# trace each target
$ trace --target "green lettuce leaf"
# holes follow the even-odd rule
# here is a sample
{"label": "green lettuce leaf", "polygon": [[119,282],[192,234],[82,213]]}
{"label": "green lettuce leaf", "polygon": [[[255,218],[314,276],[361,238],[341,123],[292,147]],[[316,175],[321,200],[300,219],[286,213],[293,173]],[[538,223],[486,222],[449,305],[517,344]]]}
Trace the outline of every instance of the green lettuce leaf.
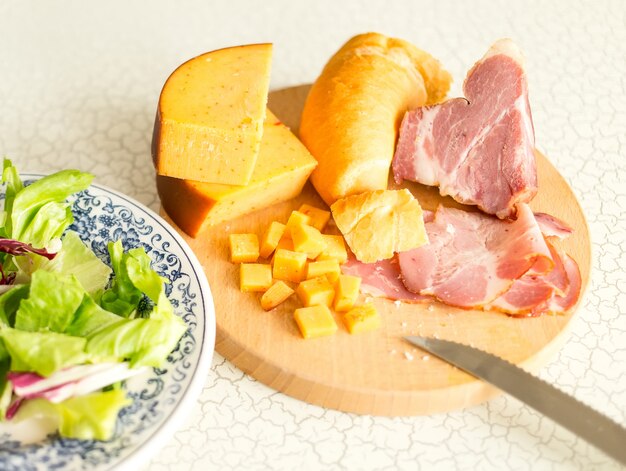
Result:
{"label": "green lettuce leaf", "polygon": [[[112,289],[104,293],[100,303],[108,309],[108,301],[114,297],[118,300],[125,298],[138,304],[139,300],[135,293],[146,294],[155,304],[149,318],[144,319],[140,318],[130,319],[109,326],[90,336],[87,346],[87,352],[94,357],[110,357],[129,360],[132,367],[145,366],[159,367],[175,347],[187,328],[183,320],[175,315],[172,306],[166,296],[164,280],[150,266],[150,258],[142,248],[130,250],[124,254],[120,241],[108,245],[116,277]],[[135,304],[132,311],[137,310]]]}
{"label": "green lettuce leaf", "polygon": [[131,319],[125,319],[121,322],[109,326],[99,331],[88,340],[86,351],[91,357],[98,357],[115,358],[119,360],[127,359],[132,367],[147,366],[158,367],[162,365],[171,351],[175,348],[179,340],[186,330],[186,324],[179,318],[172,314],[171,318],[161,319],[145,319],[141,318]]}
{"label": "green lettuce leaf", "polygon": [[83,288],[74,275],[64,275],[38,269],[32,276],[28,298],[22,300],[15,316],[15,328],[26,331],[43,331],[64,332],[73,321],[75,313],[82,302],[85,292]]}
{"label": "green lettuce leaf", "polygon": [[59,431],[61,436],[71,438],[84,439],[109,440],[113,435],[118,414],[123,407],[130,405],[132,401],[126,398],[123,390],[116,389],[108,391],[90,394],[69,399],[56,405],[60,417],[59,424]]}
{"label": "green lettuce leaf", "polygon": [[[10,362],[5,350],[5,356],[0,362],[0,421],[4,420],[6,415],[6,411],[9,406],[11,402],[12,394],[12,389],[11,385],[7,379],[6,375],[9,370],[9,366]],[[1,341],[0,340],[0,345],[4,348]]]}
{"label": "green lettuce leaf", "polygon": [[16,168],[9,159],[4,158],[3,164],[2,183],[6,184],[5,191],[4,209],[2,219],[2,223],[3,229],[0,233],[1,237],[7,237],[11,232],[10,219],[7,215],[11,214],[14,201],[16,194],[20,192],[24,187],[22,181]]}
{"label": "green lettuce leaf", "polygon": [[89,359],[85,351],[87,339],[54,332],[29,332],[5,327],[0,332],[0,336],[11,358],[11,371],[27,371],[34,372],[46,377],[58,370],[69,366],[83,363]]}
{"label": "green lettuce leaf", "polygon": [[129,253],[125,253],[121,241],[111,242],[108,245],[111,262],[115,276],[113,280],[111,288],[102,294],[100,301],[102,307],[123,317],[133,317],[139,304],[143,297],[142,291],[135,286],[129,277],[127,265],[128,260],[132,257]]}
{"label": "green lettuce leaf", "polygon": [[104,290],[112,271],[110,267],[100,260],[92,250],[84,244],[77,233],[73,231],[67,231],[62,240],[62,246],[54,259],[49,260],[44,257],[16,257],[15,261],[20,270],[18,280],[27,282],[36,270],[43,270],[60,273],[73,274],[87,292],[93,296]]}
{"label": "green lettuce leaf", "polygon": [[105,310],[98,305],[90,296],[86,295],[74,316],[74,320],[64,332],[69,335],[88,338],[92,336],[96,333],[111,325],[125,320],[116,314]]}
{"label": "green lettuce leaf", "polygon": [[15,316],[22,300],[28,296],[30,288],[30,284],[25,284],[23,285],[15,286],[1,295],[0,296],[0,327],[5,326],[14,327]]}
{"label": "green lettuce leaf", "polygon": [[112,389],[108,391],[89,394],[69,399],[58,404],[54,404],[44,399],[38,399],[26,400],[12,421],[17,422],[34,417],[45,417],[58,423],[59,432],[62,437],[86,440],[109,440],[113,435],[117,418],[121,409],[131,404],[131,400],[125,397],[124,391],[120,389]]}
{"label": "green lettuce leaf", "polygon": [[71,195],[87,188],[93,179],[93,175],[75,170],[64,170],[40,179],[18,191],[13,199],[11,209],[7,213],[6,227],[8,236],[14,239],[31,244],[35,247],[45,247],[52,239],[60,237],[68,226],[73,222],[70,204],[64,201]]}

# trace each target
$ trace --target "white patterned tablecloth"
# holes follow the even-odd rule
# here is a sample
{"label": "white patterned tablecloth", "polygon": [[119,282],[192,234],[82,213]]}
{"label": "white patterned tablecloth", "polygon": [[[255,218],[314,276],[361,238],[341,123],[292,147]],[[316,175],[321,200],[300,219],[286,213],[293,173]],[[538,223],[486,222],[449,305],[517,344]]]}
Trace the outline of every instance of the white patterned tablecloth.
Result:
{"label": "white patterned tablecloth", "polygon": [[[280,88],[313,81],[330,55],[351,35],[372,30],[408,39],[437,56],[457,79],[452,94],[458,94],[466,71],[498,37],[512,37],[526,54],[537,143],[573,187],[588,218],[593,242],[593,268],[591,285],[573,325],[570,339],[557,357],[539,375],[619,421],[626,424],[626,156],[626,3],[622,0],[568,1],[360,1],[192,1],[176,2],[158,1],[57,2],[7,1],[0,3],[0,154],[9,156],[25,171],[52,171],[71,166],[95,173],[97,181],[159,209],[149,148],[155,109],[162,83],[177,65],[194,55],[224,46],[269,41],[275,44],[271,87]],[[154,470],[257,469],[620,469],[616,463],[578,438],[515,400],[504,396],[470,409],[426,417],[387,418],[355,415],[324,409],[284,396],[249,377],[216,354],[202,394],[188,421],[144,468]]]}

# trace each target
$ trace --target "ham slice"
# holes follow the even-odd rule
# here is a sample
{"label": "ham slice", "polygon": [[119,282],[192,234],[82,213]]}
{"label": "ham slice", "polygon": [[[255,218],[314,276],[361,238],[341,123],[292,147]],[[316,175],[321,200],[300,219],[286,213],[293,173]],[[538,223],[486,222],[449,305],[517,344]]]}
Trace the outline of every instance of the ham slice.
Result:
{"label": "ham slice", "polygon": [[373,263],[362,263],[352,256],[341,267],[342,272],[347,275],[357,276],[361,278],[361,291],[375,297],[384,297],[395,300],[400,300],[414,303],[432,301],[432,297],[422,295],[408,291],[401,280],[400,270],[396,256],[387,260],[383,260]]}
{"label": "ham slice", "polygon": [[[431,245],[435,239],[440,250],[428,263],[437,263],[438,256],[449,263],[445,270],[453,278],[467,280],[466,288],[472,290],[485,284],[482,280],[463,278],[467,273],[456,274],[454,269],[448,270],[455,262],[455,255],[447,251],[458,246],[454,238],[464,238],[478,225],[474,224],[467,225],[467,220],[480,219],[492,220],[500,229],[490,229],[491,239],[503,238],[512,238],[511,227],[517,227],[517,234],[521,237],[523,233],[538,240],[543,239],[549,254],[543,253],[542,243],[536,244],[538,252],[534,255],[535,261],[530,268],[518,278],[508,280],[509,288],[490,302],[480,305],[469,306],[457,303],[459,306],[499,311],[515,317],[531,317],[550,312],[555,314],[564,313],[575,305],[580,295],[581,285],[581,277],[577,264],[573,259],[550,243],[544,236],[554,236],[553,226],[539,223],[541,218],[536,218],[536,229],[533,225],[530,211],[526,206],[520,209],[519,215],[526,218],[525,229],[520,231],[518,226],[477,213],[455,214],[464,211],[442,208],[436,213],[425,211],[424,216],[427,230],[432,230],[434,224],[446,223],[445,234],[456,235],[442,245],[440,238],[431,237]],[[413,303],[431,302],[437,300],[433,295],[421,294],[408,291],[402,282],[399,259],[405,257],[405,254],[400,254],[391,259],[369,264],[361,263],[352,256],[342,267],[342,273],[362,277],[361,291],[372,296],[381,297]],[[480,254],[473,252],[456,271],[464,271],[469,262],[479,266],[478,260],[498,260],[497,254]],[[417,270],[428,271],[425,265],[413,265]],[[492,242],[483,246],[497,247],[501,246]],[[467,267],[468,273],[476,272],[476,268]],[[451,225],[460,223],[465,224],[465,228]],[[535,244],[528,244],[533,259],[532,248]],[[545,231],[541,236],[536,230]],[[425,262],[427,257],[423,257],[420,261]],[[450,217],[450,211],[457,219]],[[441,267],[431,271],[441,270]]]}
{"label": "ham slice", "polygon": [[514,281],[510,288],[486,307],[487,309],[496,310],[517,316],[531,316],[540,315],[553,297],[557,296],[562,297],[566,295],[569,287],[569,280],[560,254],[554,246],[547,242],[553,262],[555,267],[545,274],[535,274],[532,269],[520,278]]}
{"label": "ham slice", "polygon": [[439,186],[441,195],[449,195],[461,203],[475,205],[484,211],[502,218],[515,217],[515,204],[531,201],[537,191],[537,176],[534,149],[534,131],[528,99],[527,81],[521,52],[511,40],[504,39],[495,43],[486,54],[468,73],[463,86],[465,98],[455,98],[438,105],[422,107],[406,113],[401,125],[399,139],[393,161],[394,180],[399,184],[405,179],[432,186]]}
{"label": "ham slice", "polygon": [[573,233],[573,228],[563,221],[549,214],[540,212],[535,212],[535,218],[544,236],[551,237],[556,237],[559,239],[564,239]]}
{"label": "ham slice", "polygon": [[520,204],[517,211],[517,219],[513,221],[503,221],[484,214],[439,206],[433,221],[425,224],[430,243],[422,247],[398,254],[399,266],[404,284],[409,291],[423,295],[430,295],[449,305],[465,308],[482,308],[510,289],[514,281],[530,271],[536,275],[551,271],[554,265],[549,249],[530,208],[525,204]]}

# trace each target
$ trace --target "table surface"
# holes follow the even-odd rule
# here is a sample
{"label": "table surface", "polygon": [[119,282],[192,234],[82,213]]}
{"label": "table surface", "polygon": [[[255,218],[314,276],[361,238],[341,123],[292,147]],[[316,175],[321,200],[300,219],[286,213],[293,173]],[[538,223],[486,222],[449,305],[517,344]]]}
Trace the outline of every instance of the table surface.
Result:
{"label": "table surface", "polygon": [[[11,157],[23,171],[53,171],[72,166],[96,174],[96,181],[128,194],[158,211],[150,149],[153,121],[160,88],[171,71],[184,60],[211,49],[253,42],[273,42],[275,46],[271,86],[275,89],[312,82],[333,52],[353,34],[374,30],[409,40],[438,57],[455,77],[452,95],[458,94],[466,71],[498,37],[512,37],[526,54],[537,147],[546,154],[574,189],[588,219],[593,243],[593,267],[590,287],[574,320],[569,340],[556,358],[540,371],[540,376],[622,423],[626,421],[626,183],[626,3],[621,0],[589,1],[410,1],[378,2],[322,0],[298,2],[228,0],[223,2],[110,1],[0,2],[0,154]],[[424,417],[378,417],[349,414],[306,404],[265,387],[216,354],[199,401],[185,424],[144,468],[154,470],[339,468],[372,469],[620,469],[617,464],[580,439],[512,398],[503,396],[470,409]]]}

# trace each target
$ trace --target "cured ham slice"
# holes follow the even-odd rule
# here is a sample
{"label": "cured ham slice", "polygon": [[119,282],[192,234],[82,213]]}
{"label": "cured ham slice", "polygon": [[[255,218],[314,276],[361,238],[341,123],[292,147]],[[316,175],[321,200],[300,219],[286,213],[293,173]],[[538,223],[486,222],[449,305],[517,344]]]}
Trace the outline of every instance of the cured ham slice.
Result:
{"label": "cured ham slice", "polygon": [[401,280],[400,271],[396,257],[386,260],[379,261],[374,263],[363,263],[357,260],[352,256],[340,267],[343,273],[349,275],[357,276],[361,278],[361,291],[375,297],[384,297],[395,300],[399,300],[416,303],[420,302],[433,301],[432,297],[422,295],[408,291]]}
{"label": "cured ham slice", "polygon": [[510,288],[485,308],[495,310],[518,316],[529,316],[540,315],[553,297],[557,296],[561,297],[565,296],[569,288],[569,279],[560,254],[555,247],[547,243],[555,267],[545,274],[535,274],[532,269],[520,278],[514,281]]}
{"label": "cured ham slice", "polygon": [[551,237],[556,237],[560,239],[564,239],[573,233],[573,229],[565,222],[547,213],[537,212],[535,214],[535,218],[544,236]]}
{"label": "cured ham slice", "polygon": [[502,218],[515,217],[515,204],[531,201],[537,191],[537,176],[534,149],[534,131],[528,99],[527,81],[521,52],[511,40],[504,39],[495,43],[486,54],[468,73],[463,86],[465,98],[455,98],[438,105],[421,107],[407,113],[402,122],[393,163],[394,180],[399,184],[405,179],[432,186],[438,186],[441,195],[449,195],[461,203],[475,205],[484,211]]}
{"label": "cured ham slice", "polygon": [[551,271],[554,265],[549,249],[530,209],[526,204],[520,204],[517,211],[517,219],[513,221],[503,221],[481,213],[473,213],[451,208],[439,207],[432,222],[425,223],[430,244],[398,254],[399,266],[404,284],[409,291],[423,295],[430,295],[447,304],[465,308],[480,308],[490,303],[510,288],[514,281],[530,271],[537,275]]}

